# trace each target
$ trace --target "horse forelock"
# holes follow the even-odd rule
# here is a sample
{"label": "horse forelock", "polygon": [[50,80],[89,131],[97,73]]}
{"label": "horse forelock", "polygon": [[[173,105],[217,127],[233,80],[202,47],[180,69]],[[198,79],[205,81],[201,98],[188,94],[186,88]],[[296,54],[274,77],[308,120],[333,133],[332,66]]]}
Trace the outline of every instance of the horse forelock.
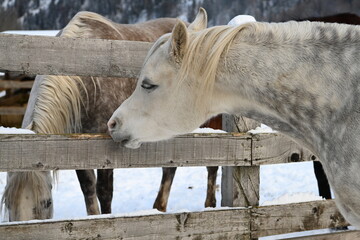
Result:
{"label": "horse forelock", "polygon": [[33,172],[10,173],[8,176],[7,184],[1,200],[1,206],[0,210],[3,210],[2,207],[5,206],[5,215],[11,215],[10,212],[15,215],[21,213],[21,200],[27,197],[24,195],[25,191],[30,189],[32,194],[32,198],[35,204],[31,208],[32,213],[36,216],[42,216],[42,211],[50,207],[44,205],[44,201],[52,201],[51,196],[52,180],[49,172],[41,172],[35,171]]}

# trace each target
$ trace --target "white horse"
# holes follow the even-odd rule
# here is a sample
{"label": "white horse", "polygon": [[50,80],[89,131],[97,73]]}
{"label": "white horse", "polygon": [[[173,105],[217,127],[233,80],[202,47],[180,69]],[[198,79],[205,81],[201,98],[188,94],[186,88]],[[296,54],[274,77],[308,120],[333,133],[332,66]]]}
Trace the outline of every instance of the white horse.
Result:
{"label": "white horse", "polygon": [[195,20],[188,28],[179,20],[172,33],[163,36],[153,46],[146,57],[135,92],[114,113],[108,124],[113,139],[130,148],[137,148],[144,142],[159,141],[190,132],[211,116],[221,113],[240,114],[262,122],[291,137],[319,156],[334,192],[337,206],[346,219],[354,226],[360,227],[360,141],[359,137],[360,133],[360,27],[348,25],[311,22],[263,23],[249,23],[238,27],[220,26],[206,29],[206,11],[201,9]]}

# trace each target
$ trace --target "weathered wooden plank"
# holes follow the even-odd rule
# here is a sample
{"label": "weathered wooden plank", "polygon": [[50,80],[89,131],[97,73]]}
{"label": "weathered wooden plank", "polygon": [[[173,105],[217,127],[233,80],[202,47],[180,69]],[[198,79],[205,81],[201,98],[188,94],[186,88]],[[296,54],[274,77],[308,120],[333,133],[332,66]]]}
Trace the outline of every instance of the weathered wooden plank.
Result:
{"label": "weathered wooden plank", "polygon": [[41,36],[28,36],[22,35],[0,34],[0,71],[19,71],[25,74],[60,75],[94,76],[113,77],[137,77],[146,55],[152,43],[128,41],[109,40],[97,39],[76,39]]}
{"label": "weathered wooden plank", "polygon": [[243,166],[241,167],[235,167],[233,172],[233,176],[235,181],[238,188],[238,195],[234,196],[233,203],[233,207],[238,207],[259,206],[259,200],[260,194],[259,196],[260,176],[260,166]]}
{"label": "weathered wooden plank", "polygon": [[239,208],[220,210],[214,210],[201,212],[166,214],[158,214],[143,216],[115,217],[103,218],[94,218],[79,220],[53,221],[43,221],[22,223],[0,224],[0,233],[1,239],[78,239],[249,239],[250,233],[252,237],[257,237],[301,231],[335,227],[346,226],[347,224],[339,214],[332,200],[327,201],[319,201],[276,206],[270,206],[254,208]]}
{"label": "weathered wooden plank", "polygon": [[[253,206],[258,206],[258,197],[253,198],[258,194],[259,187],[255,184],[259,184],[259,180],[255,180],[259,177],[259,167],[256,166],[252,167],[228,167],[224,166],[226,167],[222,167],[222,172],[221,191],[222,193],[221,206],[242,207],[249,206],[249,204]],[[248,118],[237,116],[223,114],[223,129],[228,132],[246,132],[259,126],[260,126],[260,123]],[[248,173],[246,169],[250,169]],[[258,171],[254,171],[255,168]]]}
{"label": "weathered wooden plank", "polygon": [[294,240],[355,240],[360,239],[360,231],[352,230],[351,231],[347,231],[335,232],[323,234],[316,235],[310,236],[297,237],[291,238],[283,238],[281,239]]}
{"label": "weathered wooden plank", "polygon": [[0,88],[6,88],[4,89],[15,88],[32,88],[34,81],[25,81],[7,80],[0,80]]}
{"label": "weathered wooden plank", "polygon": [[0,224],[0,233],[1,239],[5,240],[16,239],[20,240],[25,239],[49,240],[66,239],[124,239],[139,240],[156,239],[163,240],[174,239],[200,239],[204,240],[211,239],[247,239],[242,236],[250,231],[250,225],[248,220],[251,212],[247,209],[239,209],[237,210],[225,210],[185,213],[171,214],[160,214],[145,216],[119,217],[109,218],[95,218],[84,220],[46,221],[40,223],[8,224]]}
{"label": "weathered wooden plank", "polygon": [[[0,135],[0,171],[70,169],[118,168],[193,166],[247,166],[264,164],[283,163],[289,161],[287,155],[277,151],[269,151],[269,149],[280,149],[283,145],[301,149],[284,137],[279,138],[279,134],[264,134],[265,141],[260,141],[262,147],[250,149],[255,144],[252,135],[235,134],[198,134],[182,136],[171,140],[154,143],[143,144],[141,148],[134,150],[127,149],[112,141],[108,136],[102,135],[9,135]],[[262,134],[255,135],[256,139],[262,139]],[[311,157],[305,158],[301,157],[301,160],[311,160]],[[285,148],[285,152],[294,152]],[[261,156],[260,160],[255,156]]]}
{"label": "weathered wooden plank", "polygon": [[[234,188],[234,193],[233,202],[233,207],[247,207],[251,206],[254,207],[259,206],[259,201],[260,193],[259,195],[260,183],[260,166],[242,166],[240,167],[233,167],[233,177],[236,184],[236,191]],[[251,232],[250,237],[252,240],[256,240],[259,238],[255,238]]]}
{"label": "weathered wooden plank", "polygon": [[287,137],[279,133],[271,134],[259,134],[253,135],[253,150],[252,163],[253,165],[272,164],[281,163],[296,162],[316,160],[317,158],[310,151],[291,140]]}
{"label": "weathered wooden plank", "polygon": [[311,202],[282,205],[254,208],[252,214],[252,237],[257,237],[274,235],[287,233],[304,231],[318,229],[331,228],[347,226],[348,224],[337,209],[334,200],[315,201]]}
{"label": "weathered wooden plank", "polygon": [[108,136],[104,135],[0,135],[0,171],[71,169],[129,168],[148,167],[200,166],[236,165],[245,166],[250,166],[251,160],[251,137],[248,135],[235,136],[231,134],[195,134],[178,137],[167,141],[143,144],[139,149],[132,150],[122,147]]}
{"label": "weathered wooden plank", "polygon": [[22,115],[24,114],[26,110],[26,106],[24,107],[0,107],[0,115]]}

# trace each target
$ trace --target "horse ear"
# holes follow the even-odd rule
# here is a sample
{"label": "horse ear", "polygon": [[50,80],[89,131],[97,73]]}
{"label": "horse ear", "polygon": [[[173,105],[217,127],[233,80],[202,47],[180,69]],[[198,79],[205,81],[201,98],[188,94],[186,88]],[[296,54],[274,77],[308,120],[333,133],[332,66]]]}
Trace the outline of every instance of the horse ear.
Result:
{"label": "horse ear", "polygon": [[199,31],[207,28],[207,13],[205,9],[201,7],[200,7],[199,11],[194,21],[189,25],[188,30],[193,31]]}
{"label": "horse ear", "polygon": [[179,21],[175,26],[172,32],[171,39],[171,47],[170,52],[175,61],[176,62],[180,63],[185,53],[188,41],[188,34],[186,26],[183,21]]}

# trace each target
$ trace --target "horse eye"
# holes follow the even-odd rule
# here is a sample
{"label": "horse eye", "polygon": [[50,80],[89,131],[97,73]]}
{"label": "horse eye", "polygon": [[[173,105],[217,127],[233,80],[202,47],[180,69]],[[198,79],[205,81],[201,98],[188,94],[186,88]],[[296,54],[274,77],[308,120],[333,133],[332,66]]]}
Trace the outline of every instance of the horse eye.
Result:
{"label": "horse eye", "polygon": [[152,84],[147,80],[149,79],[144,79],[141,85],[141,86],[143,89],[152,91],[156,89],[158,86],[159,85]]}

